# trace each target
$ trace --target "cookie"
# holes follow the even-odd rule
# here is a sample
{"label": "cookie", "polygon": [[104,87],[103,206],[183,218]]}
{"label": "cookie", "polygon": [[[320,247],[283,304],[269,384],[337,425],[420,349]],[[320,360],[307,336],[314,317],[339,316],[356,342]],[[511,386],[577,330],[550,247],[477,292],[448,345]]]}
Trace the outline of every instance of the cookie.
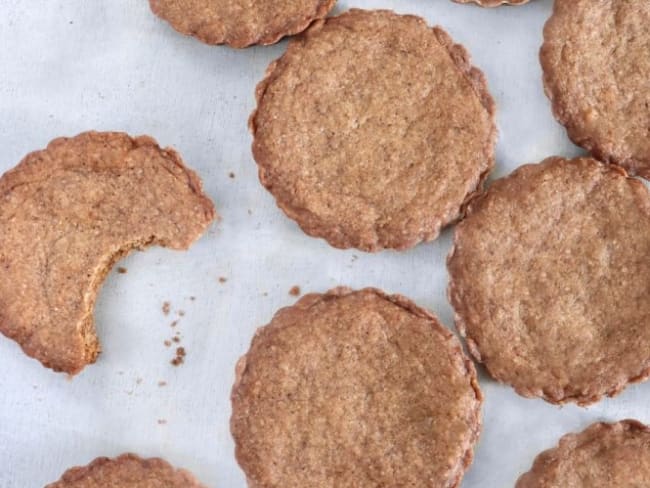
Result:
{"label": "cookie", "polygon": [[525,165],[507,177],[496,181],[487,192],[469,203],[466,218],[456,227],[453,248],[448,259],[450,301],[455,309],[457,328],[466,339],[471,352],[497,380],[512,385],[519,394],[529,397],[541,397],[552,403],[574,402],[585,405],[618,393],[629,383],[646,379],[650,371],[650,233],[650,194],[640,181],[629,177],[622,168],[587,158],[574,159],[550,158],[539,164]]}
{"label": "cookie", "polygon": [[503,5],[522,5],[528,2],[530,0],[454,0],[455,2],[460,3],[474,3],[480,6],[485,7],[495,7]]}
{"label": "cookie", "polygon": [[531,470],[518,480],[515,488],[588,488],[601,487],[634,488],[650,486],[650,429],[636,420],[625,420],[617,423],[595,423],[581,433],[565,435],[559,442],[559,446],[542,453],[537,457]]}
{"label": "cookie", "polygon": [[599,160],[620,164],[632,174],[650,178],[650,54],[650,2],[622,0],[597,1],[587,0],[555,0],[553,13],[544,29],[544,42],[540,54],[546,94],[551,101],[555,118],[565,126],[572,141],[588,150]]}
{"label": "cookie", "polygon": [[324,18],[333,7],[336,0],[276,0],[272,1],[258,0],[247,1],[241,0],[149,0],[151,8],[156,15],[170,23],[174,29],[183,34],[193,36],[208,44],[227,44],[233,47],[241,48],[256,44],[266,45],[275,43],[285,36],[296,34],[305,30],[314,20]]}
{"label": "cookie", "polygon": [[231,430],[236,443],[236,456],[247,477],[249,485],[259,488],[287,486],[375,487],[384,486],[434,486],[457,487],[473,456],[472,450],[479,433],[482,397],[473,366],[462,350],[457,339],[430,314],[402,296],[386,294],[376,289],[353,290],[338,288],[324,294],[306,295],[293,306],[280,310],[269,325],[258,330],[249,351],[238,363],[232,397]]}
{"label": "cookie", "polygon": [[252,148],[262,184],[273,194],[280,208],[309,235],[325,238],[334,247],[376,251],[386,248],[405,249],[437,237],[442,227],[456,220],[466,198],[477,189],[493,165],[496,134],[494,106],[482,72],[471,66],[467,52],[438,27],[430,28],[422,18],[382,10],[372,11],[353,9],[339,16],[316,22],[305,34],[290,43],[285,54],[268,68],[266,78],[257,86],[257,109],[249,119],[254,139]]}
{"label": "cookie", "polygon": [[25,353],[56,371],[76,374],[88,364],[94,362],[100,350],[93,319],[93,309],[98,289],[114,263],[134,249],[141,249],[154,244],[176,249],[186,249],[200,236],[215,217],[215,207],[202,190],[200,181],[194,172],[185,167],[179,155],[171,149],[162,149],[149,137],[130,138],[127,134],[87,132],[72,138],[62,138],[52,141],[46,149],[27,155],[20,164],[0,177],[0,332],[19,343]]}
{"label": "cookie", "polygon": [[65,472],[60,480],[54,483],[49,484],[44,488],[205,488],[188,471],[175,469],[165,461],[159,458],[143,459],[133,454],[125,454],[113,459],[105,458],[98,458],[85,467],[75,467]]}

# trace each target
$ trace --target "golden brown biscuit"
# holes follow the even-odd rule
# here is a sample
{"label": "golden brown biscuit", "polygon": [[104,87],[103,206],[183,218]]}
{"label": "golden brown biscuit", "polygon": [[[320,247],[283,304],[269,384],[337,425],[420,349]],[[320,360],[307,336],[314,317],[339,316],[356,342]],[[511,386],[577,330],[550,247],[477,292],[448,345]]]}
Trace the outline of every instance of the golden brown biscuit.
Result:
{"label": "golden brown biscuit", "polygon": [[188,471],[176,469],[160,458],[142,459],[132,454],[124,454],[114,459],[104,458],[98,458],[86,467],[75,467],[65,472],[60,480],[54,483],[49,484],[44,488],[205,488]]}
{"label": "golden brown biscuit", "polygon": [[97,291],[113,264],[132,250],[155,244],[176,249],[185,249],[200,236],[215,217],[214,205],[202,191],[201,182],[194,172],[185,167],[176,151],[161,148],[149,137],[131,138],[125,134],[88,132],[72,138],[55,139],[44,150],[28,154],[18,166],[4,174],[0,182],[0,332],[18,342],[26,353],[53,370],[75,374],[88,364],[94,362],[100,350],[94,328],[93,311]]}
{"label": "golden brown biscuit", "polygon": [[587,158],[570,160],[551,158],[539,164],[523,166],[510,175],[495,182],[485,194],[469,203],[466,217],[456,228],[453,249],[448,259],[450,277],[449,298],[456,312],[456,324],[474,356],[483,363],[494,378],[513,386],[519,394],[530,397],[542,397],[552,403],[576,402],[585,405],[618,393],[630,382],[641,381],[649,376],[650,367],[650,194],[640,181],[627,176],[622,168]]}
{"label": "golden brown biscuit", "polygon": [[376,289],[353,290],[338,288],[324,294],[306,295],[293,306],[279,311],[270,324],[257,331],[249,351],[238,363],[232,397],[231,430],[236,443],[236,456],[248,479],[249,486],[259,488],[299,486],[340,487],[428,486],[457,487],[473,456],[472,450],[480,429],[480,409],[482,398],[473,366],[462,350],[457,339],[430,314],[402,296],[389,296]]}
{"label": "golden brown biscuit", "polygon": [[262,184],[274,195],[280,208],[309,235],[323,237],[334,247],[376,251],[386,248],[405,249],[437,237],[441,228],[458,218],[464,200],[477,189],[493,165],[496,134],[493,103],[482,72],[471,66],[467,52],[438,27],[429,28],[422,18],[383,11],[354,10],[316,23],[303,35],[289,44],[287,52],[267,69],[267,76],[257,87],[257,108],[249,122],[254,137],[253,150]]}
{"label": "golden brown biscuit", "polygon": [[150,5],[154,13],[171,24],[174,29],[183,34],[193,36],[208,44],[227,44],[233,47],[241,48],[256,44],[268,45],[276,42],[285,36],[296,34],[303,31],[315,20],[325,17],[333,7],[336,0],[197,0],[150,0]]}
{"label": "golden brown biscuit", "polygon": [[530,0],[454,0],[455,2],[460,3],[474,3],[480,6],[485,7],[495,7],[503,5],[522,5],[528,2]]}
{"label": "golden brown biscuit", "polygon": [[636,420],[625,420],[614,424],[595,423],[581,433],[565,435],[560,441],[558,447],[544,452],[537,457],[531,470],[518,480],[515,488],[595,488],[599,487],[624,488],[638,488],[650,486],[650,429]]}
{"label": "golden brown biscuit", "polygon": [[553,14],[544,28],[544,42],[540,54],[546,94],[550,98],[555,116],[566,128],[573,142],[587,149],[598,159],[619,164],[633,174],[650,178],[650,44],[650,2],[623,0],[596,1],[590,0],[555,0]]}

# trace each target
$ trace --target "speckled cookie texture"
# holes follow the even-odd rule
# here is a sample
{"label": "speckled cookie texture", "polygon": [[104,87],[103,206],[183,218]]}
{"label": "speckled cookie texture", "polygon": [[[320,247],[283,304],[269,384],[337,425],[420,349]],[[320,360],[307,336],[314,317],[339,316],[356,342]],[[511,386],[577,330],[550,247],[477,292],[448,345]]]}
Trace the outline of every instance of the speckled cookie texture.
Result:
{"label": "speckled cookie texture", "polygon": [[473,3],[483,7],[495,7],[503,5],[522,5],[528,2],[530,0],[454,0],[455,2],[460,3]]}
{"label": "speckled cookie texture", "polygon": [[561,440],[558,447],[544,452],[537,457],[531,470],[518,480],[515,488],[594,488],[598,487],[627,488],[638,488],[650,486],[650,428],[634,420],[626,420],[616,423],[595,423],[581,433],[565,435]]}
{"label": "speckled cookie texture", "polygon": [[208,44],[227,44],[233,47],[241,48],[256,44],[266,45],[275,43],[283,37],[304,31],[314,20],[324,18],[333,7],[336,0],[157,0],[150,0],[150,5],[154,13],[171,24],[173,28],[183,34],[193,36]]}
{"label": "speckled cookie texture", "polygon": [[254,137],[253,151],[262,184],[274,195],[280,208],[310,235],[324,238],[335,247],[376,251],[386,248],[404,249],[435,238],[442,227],[458,218],[464,200],[479,187],[493,164],[496,133],[493,102],[481,72],[470,65],[468,53],[439,28],[429,28],[422,18],[385,11],[354,10],[316,23],[303,35],[290,43],[286,53],[269,67],[267,76],[257,87],[257,108],[249,122]]}
{"label": "speckled cookie texture", "polygon": [[426,486],[437,487],[457,487],[473,456],[472,451],[480,429],[480,408],[482,400],[473,365],[464,354],[457,339],[430,314],[402,296],[389,296],[376,289],[353,290],[338,288],[327,293],[306,295],[293,306],[279,311],[269,325],[257,331],[249,351],[238,363],[232,398],[231,428],[236,444],[236,455],[251,487],[260,488],[298,486],[343,487]]}
{"label": "speckled cookie texture", "polygon": [[650,50],[650,2],[642,0],[614,0],[604,1],[582,0],[555,0],[553,13],[544,30],[544,43],[540,54],[546,92],[552,103],[555,116],[566,128],[571,139],[577,144],[587,149],[598,159],[619,164],[627,169],[630,173],[650,178]]}
{"label": "speckled cookie texture", "polygon": [[449,298],[456,312],[457,329],[466,337],[470,351],[496,379],[511,385],[523,396],[542,397],[552,403],[576,402],[585,405],[618,393],[629,383],[647,379],[650,369],[650,193],[639,180],[628,177],[622,168],[587,158],[569,160],[551,158],[539,164],[523,166],[508,177],[496,181],[487,192],[469,203],[467,216],[456,228],[453,249],[447,262],[450,275]]}
{"label": "speckled cookie texture", "polygon": [[46,488],[205,488],[188,471],[176,469],[160,458],[144,459],[132,454],[125,454],[114,459],[104,458],[98,458],[86,467],[76,467],[66,471],[60,480],[45,487]]}
{"label": "speckled cookie texture", "polygon": [[96,359],[100,349],[94,328],[93,311],[97,291],[114,262],[132,250],[156,244],[176,249],[185,249],[200,236],[215,217],[214,205],[202,191],[200,181],[194,172],[184,166],[178,154],[170,149],[162,149],[149,137],[131,138],[125,134],[88,132],[72,138],[59,138],[50,143],[46,149],[29,154],[20,164],[0,177],[0,332],[18,342],[26,353],[53,370],[74,374]]}

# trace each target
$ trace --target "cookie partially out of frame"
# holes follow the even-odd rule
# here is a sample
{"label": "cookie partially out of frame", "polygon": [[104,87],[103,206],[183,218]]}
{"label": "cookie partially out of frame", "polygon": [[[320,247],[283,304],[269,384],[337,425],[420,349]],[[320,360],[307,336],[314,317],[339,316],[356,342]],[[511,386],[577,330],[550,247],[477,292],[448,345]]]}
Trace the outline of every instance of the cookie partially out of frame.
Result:
{"label": "cookie partially out of frame", "polygon": [[422,18],[383,10],[371,11],[354,9],[316,23],[299,38],[291,41],[285,54],[268,68],[266,77],[257,87],[257,108],[250,118],[254,155],[262,184],[273,194],[280,208],[309,235],[325,238],[334,247],[378,251],[385,248],[405,249],[437,237],[441,228],[458,219],[464,201],[475,191],[493,165],[496,134],[494,104],[482,73],[470,64],[468,53],[438,27],[430,28]]}
{"label": "cookie partially out of frame", "polygon": [[622,168],[587,158],[569,160],[551,158],[539,164],[522,166],[509,176],[496,181],[487,192],[469,203],[466,218],[456,227],[453,249],[448,259],[450,277],[449,298],[455,310],[457,328],[466,339],[470,350],[495,379],[511,385],[523,396],[543,398],[552,403],[576,402],[585,405],[618,393],[629,383],[646,379],[650,373],[650,194],[640,181],[629,177]]}
{"label": "cookie partially out of frame", "polygon": [[273,44],[285,36],[302,32],[315,20],[325,17],[335,4],[335,0],[160,0],[150,0],[150,5],[154,13],[168,22],[174,29],[183,34],[193,36],[208,44],[227,44],[233,47],[241,48],[256,44]]}
{"label": "cookie partially out of frame", "polygon": [[480,429],[480,408],[482,399],[473,365],[463,352],[457,339],[430,314],[402,296],[389,296],[376,289],[353,290],[338,288],[325,294],[306,295],[293,306],[280,310],[269,325],[258,330],[249,351],[238,363],[233,391],[231,428],[236,444],[236,456],[248,479],[249,486],[258,488],[308,486],[320,487],[433,486],[457,487],[473,456],[472,450]]}
{"label": "cookie partially out of frame", "polygon": [[454,0],[455,2],[460,3],[473,3],[483,7],[495,7],[503,5],[522,5],[529,2],[529,0]]}
{"label": "cookie partially out of frame", "polygon": [[0,331],[20,344],[25,352],[53,370],[74,374],[95,360],[100,350],[93,319],[93,309],[98,289],[114,263],[132,250],[155,244],[176,249],[186,249],[200,236],[215,217],[214,205],[203,192],[201,183],[196,174],[185,166],[176,151],[161,148],[149,137],[131,138],[125,134],[88,132],[72,138],[55,139],[43,150],[31,153],[18,165],[0,177]]}
{"label": "cookie partially out of frame", "polygon": [[625,420],[617,423],[595,423],[581,433],[565,435],[560,441],[558,447],[541,453],[535,460],[531,471],[521,476],[515,488],[592,488],[599,487],[636,488],[650,486],[650,429],[636,420]]}
{"label": "cookie partially out of frame", "polygon": [[143,459],[133,454],[124,454],[114,459],[104,458],[98,458],[87,466],[72,468],[65,472],[60,480],[54,483],[49,484],[44,488],[205,488],[205,486],[199,483],[192,474],[184,470],[175,469],[165,461],[159,458]]}
{"label": "cookie partially out of frame", "polygon": [[650,45],[650,1],[612,0],[604,1],[582,0],[555,0],[553,13],[544,30],[544,42],[540,54],[544,75],[545,91],[551,101],[555,116],[566,128],[573,142],[587,149],[598,159],[619,164],[627,169],[629,173],[650,178]]}

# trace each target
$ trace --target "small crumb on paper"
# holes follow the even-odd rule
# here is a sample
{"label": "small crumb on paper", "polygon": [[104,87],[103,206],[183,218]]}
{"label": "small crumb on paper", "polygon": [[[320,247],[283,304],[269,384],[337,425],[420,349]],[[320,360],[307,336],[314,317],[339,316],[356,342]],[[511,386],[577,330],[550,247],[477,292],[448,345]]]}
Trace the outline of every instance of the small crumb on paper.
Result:
{"label": "small crumb on paper", "polygon": [[169,301],[165,301],[162,306],[162,311],[164,315],[169,315],[169,314],[171,310],[171,305]]}
{"label": "small crumb on paper", "polygon": [[173,360],[172,358],[171,364],[174,366],[179,366],[184,363],[184,359],[186,355],[186,352],[184,347],[180,347],[176,349],[176,356]]}
{"label": "small crumb on paper", "polygon": [[289,291],[289,294],[292,296],[296,297],[300,295],[301,294],[301,290],[299,286],[295,285],[297,286],[293,286]]}
{"label": "small crumb on paper", "polygon": [[118,273],[121,274],[126,274],[128,271],[128,269],[124,267],[118,267],[117,270]]}

